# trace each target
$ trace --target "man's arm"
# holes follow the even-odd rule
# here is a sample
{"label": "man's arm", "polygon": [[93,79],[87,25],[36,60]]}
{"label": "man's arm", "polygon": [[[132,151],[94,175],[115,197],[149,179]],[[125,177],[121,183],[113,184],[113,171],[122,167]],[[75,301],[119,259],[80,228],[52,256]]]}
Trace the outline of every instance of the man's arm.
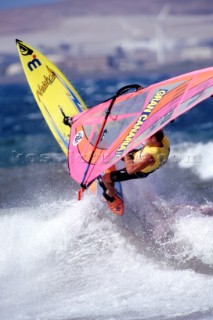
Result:
{"label": "man's arm", "polygon": [[155,161],[152,155],[150,154],[145,154],[142,158],[135,160],[133,159],[127,154],[124,158],[125,163],[128,174],[133,174],[140,171],[141,170],[147,167],[147,166],[154,165]]}

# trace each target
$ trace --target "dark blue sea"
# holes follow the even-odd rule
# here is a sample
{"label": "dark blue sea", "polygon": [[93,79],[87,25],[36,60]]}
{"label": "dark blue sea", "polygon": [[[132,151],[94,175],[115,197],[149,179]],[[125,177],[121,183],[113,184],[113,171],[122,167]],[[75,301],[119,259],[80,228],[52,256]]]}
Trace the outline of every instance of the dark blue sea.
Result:
{"label": "dark blue sea", "polygon": [[1,0],[0,5],[0,10],[16,8],[19,8],[29,6],[27,7],[31,6],[43,4],[50,4],[61,0],[14,0]]}
{"label": "dark blue sea", "polygon": [[[171,153],[168,164],[145,179],[123,183],[126,211],[124,217],[118,217],[110,213],[98,199],[86,191],[82,201],[77,201],[76,194],[79,187],[69,176],[66,159],[50,132],[35,102],[27,83],[0,84],[0,113],[1,117],[0,136],[0,320],[66,320],[70,319],[109,320],[143,320],[147,319],[208,320],[213,319],[213,146],[213,99],[208,99],[165,128],[167,134],[171,142]],[[90,107],[111,96],[122,86],[133,82],[145,86],[168,78],[172,75],[155,76],[141,78],[127,77],[120,79],[110,79],[88,78],[77,81],[70,79],[86,103]]]}

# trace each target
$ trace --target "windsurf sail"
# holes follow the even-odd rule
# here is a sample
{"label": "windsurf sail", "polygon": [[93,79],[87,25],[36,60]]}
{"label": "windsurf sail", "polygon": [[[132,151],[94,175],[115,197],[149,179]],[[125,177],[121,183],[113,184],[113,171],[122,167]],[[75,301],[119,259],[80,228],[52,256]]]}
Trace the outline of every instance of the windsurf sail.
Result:
{"label": "windsurf sail", "polygon": [[160,129],[164,127],[170,122],[196,105],[213,94],[213,67],[211,67],[182,75],[150,86],[142,90],[116,97],[106,121],[103,127],[107,111],[112,100],[100,104],[85,112],[74,117],[72,127],[69,148],[69,154],[68,159],[70,174],[73,179],[87,187],[93,180],[135,148]]}
{"label": "windsurf sail", "polygon": [[83,101],[74,88],[62,73],[56,66],[37,50],[20,40],[16,40],[16,42],[20,58],[25,74],[34,96],[37,103],[49,127],[65,154],[68,155],[68,148],[70,133],[70,128],[63,123],[65,115],[71,117],[74,115],[87,109]]}

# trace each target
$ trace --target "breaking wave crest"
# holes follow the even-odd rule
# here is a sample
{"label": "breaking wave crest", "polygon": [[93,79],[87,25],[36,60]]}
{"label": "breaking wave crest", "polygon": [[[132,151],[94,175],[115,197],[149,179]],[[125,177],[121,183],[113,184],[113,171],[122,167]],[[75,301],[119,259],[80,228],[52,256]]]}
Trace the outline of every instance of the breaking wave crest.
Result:
{"label": "breaking wave crest", "polygon": [[[133,181],[130,185],[124,182],[124,194],[126,201],[126,213],[122,218],[112,215],[99,200],[87,192],[81,202],[77,202],[75,192],[70,200],[49,201],[49,195],[42,203],[28,207],[0,209],[0,241],[1,245],[0,256],[0,307],[1,319],[71,319],[75,318],[92,319],[187,319],[190,315],[194,319],[207,319],[212,313],[213,272],[212,212],[212,203],[193,205],[174,203],[179,197],[168,200],[165,189],[159,191],[163,181],[159,171],[157,175],[143,181]],[[171,170],[175,170],[171,164]]]}

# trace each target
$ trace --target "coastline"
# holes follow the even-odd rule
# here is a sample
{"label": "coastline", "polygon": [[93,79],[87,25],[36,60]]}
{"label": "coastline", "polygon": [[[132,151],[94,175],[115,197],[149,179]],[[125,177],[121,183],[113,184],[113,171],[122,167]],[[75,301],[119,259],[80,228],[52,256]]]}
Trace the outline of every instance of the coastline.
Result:
{"label": "coastline", "polygon": [[154,0],[150,6],[146,1],[136,0],[133,6],[126,0],[119,6],[119,0],[104,3],[96,0],[92,0],[89,7],[84,0],[72,1],[72,7],[69,1],[65,0],[58,3],[40,5],[22,8],[0,10],[0,83],[7,83],[23,81],[22,69],[15,45],[15,39],[18,38],[38,49],[59,67],[65,74],[78,79],[82,77],[94,77],[98,74],[104,78],[117,76],[134,75],[138,76],[144,73],[164,73],[176,75],[211,66],[213,51],[212,35],[213,15],[213,2],[207,11],[202,0],[190,1],[181,9],[181,3],[171,6],[164,0],[159,1]]}

